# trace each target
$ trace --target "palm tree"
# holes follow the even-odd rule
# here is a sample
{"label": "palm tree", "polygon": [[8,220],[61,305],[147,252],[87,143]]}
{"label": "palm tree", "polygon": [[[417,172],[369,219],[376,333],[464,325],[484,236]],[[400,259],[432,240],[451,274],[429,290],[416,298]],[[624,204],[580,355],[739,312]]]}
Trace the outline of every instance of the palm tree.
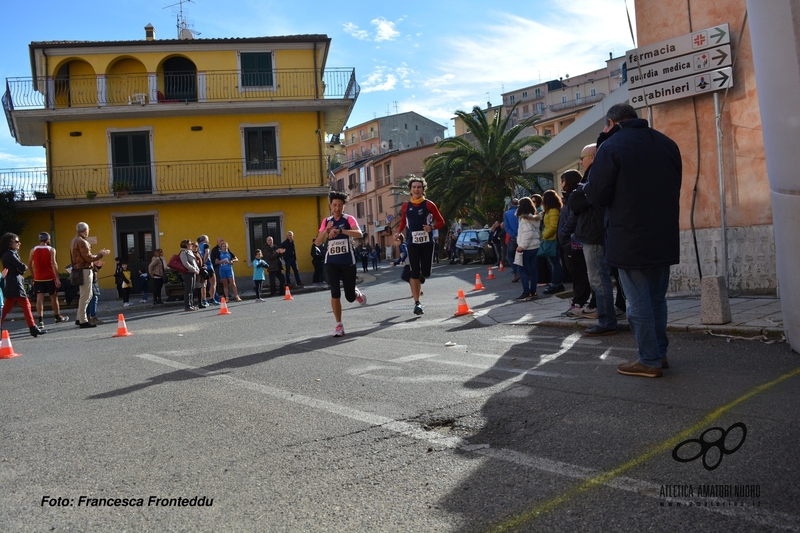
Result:
{"label": "palm tree", "polygon": [[484,223],[502,219],[505,199],[511,196],[515,187],[527,185],[522,176],[524,161],[523,148],[542,146],[548,139],[539,135],[521,136],[524,130],[532,125],[539,116],[533,116],[509,128],[509,121],[514,109],[503,119],[498,112],[491,122],[479,107],[475,107],[471,113],[460,111],[456,112],[475,139],[470,141],[466,136],[448,138],[440,142],[437,147],[444,150],[427,157],[424,162],[424,175],[429,185],[427,195],[434,198],[445,220],[461,217],[470,218],[477,222]]}

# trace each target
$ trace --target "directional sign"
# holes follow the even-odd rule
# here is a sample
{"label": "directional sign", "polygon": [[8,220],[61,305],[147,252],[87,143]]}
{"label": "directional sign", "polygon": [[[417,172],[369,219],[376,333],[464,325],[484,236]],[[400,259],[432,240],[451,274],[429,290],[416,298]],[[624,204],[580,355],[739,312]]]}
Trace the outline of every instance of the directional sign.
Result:
{"label": "directional sign", "polygon": [[635,108],[639,108],[706,93],[733,86],[732,70],[730,66],[724,68],[710,71],[637,89],[629,89],[629,102]]}
{"label": "directional sign", "polygon": [[730,43],[730,32],[728,23],[724,23],[716,26],[649,45],[628,51],[626,57],[628,72],[640,66],[675,58],[713,47]]}
{"label": "directional sign", "polygon": [[732,57],[730,45],[724,45],[688,55],[628,70],[628,76],[629,88],[633,88],[645,86],[682,77],[689,74],[703,72],[732,65]]}

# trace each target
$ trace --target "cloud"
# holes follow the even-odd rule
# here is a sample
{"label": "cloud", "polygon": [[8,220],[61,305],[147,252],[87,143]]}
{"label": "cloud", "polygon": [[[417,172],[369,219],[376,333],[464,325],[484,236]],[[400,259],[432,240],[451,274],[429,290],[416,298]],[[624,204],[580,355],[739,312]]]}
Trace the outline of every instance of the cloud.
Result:
{"label": "cloud", "polygon": [[397,39],[401,34],[395,29],[395,23],[382,18],[375,18],[371,22],[376,28],[376,35],[375,40],[376,42],[385,41],[389,41]]}
{"label": "cloud", "polygon": [[42,167],[46,166],[46,160],[43,154],[41,157],[27,156],[23,156],[6,152],[0,152],[0,166],[15,168]]}
{"label": "cloud", "polygon": [[370,40],[369,33],[365,30],[360,30],[359,27],[351,22],[349,22],[343,25],[343,31],[348,34],[360,40]]}

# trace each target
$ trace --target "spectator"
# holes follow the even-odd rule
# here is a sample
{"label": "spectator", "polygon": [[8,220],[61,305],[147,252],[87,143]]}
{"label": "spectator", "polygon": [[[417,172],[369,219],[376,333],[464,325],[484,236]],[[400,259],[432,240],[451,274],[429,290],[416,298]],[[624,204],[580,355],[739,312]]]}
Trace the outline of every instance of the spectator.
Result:
{"label": "spectator", "polygon": [[87,240],[90,229],[88,225],[84,222],[79,222],[76,227],[76,236],[72,241],[70,247],[71,260],[73,269],[81,270],[83,274],[83,282],[80,286],[80,295],[79,299],[76,324],[81,328],[91,328],[96,327],[96,324],[89,322],[87,316],[87,309],[89,302],[93,295],[92,282],[94,263],[110,253],[109,249],[103,249],[97,254],[91,254],[91,246]]}
{"label": "spectator", "polygon": [[129,300],[133,284],[132,279],[132,274],[128,267],[127,263],[123,261],[120,266],[121,266],[120,274],[122,281],[123,307],[128,307],[132,306]]}
{"label": "spectator", "polygon": [[285,250],[282,257],[286,271],[286,282],[291,287],[290,279],[293,271],[297,287],[303,286],[299,273],[297,263],[297,258],[293,232],[289,231],[287,234],[287,238],[279,246]]}
{"label": "spectator", "polygon": [[22,242],[16,234],[7,232],[0,239],[0,249],[2,253],[4,291],[4,299],[0,321],[0,328],[9,311],[13,308],[15,304],[19,304],[22,309],[24,317],[29,328],[30,334],[34,337],[47,333],[43,328],[39,328],[35,323],[28,297],[24,287],[24,280],[23,276],[27,270],[28,266],[21,262],[18,252]]}
{"label": "spectator", "polygon": [[98,281],[98,273],[104,264],[104,261],[99,260],[92,263],[92,296],[87,307],[87,318],[90,323],[96,325],[100,325],[104,323],[103,321],[97,318],[97,313],[100,291]]}
{"label": "spectator", "polygon": [[541,247],[551,246],[553,255],[546,255],[547,262],[549,263],[551,274],[551,279],[550,284],[542,291],[546,294],[552,294],[564,291],[563,278],[563,270],[560,257],[557,239],[557,234],[560,212],[563,205],[562,200],[554,190],[547,190],[543,196],[544,220],[544,226],[541,237],[542,241]]}
{"label": "spectator", "polygon": [[282,271],[281,259],[284,249],[275,246],[273,238],[269,236],[266,241],[263,255],[268,264],[268,270],[270,281],[270,296],[283,293],[285,290],[286,280]]}
{"label": "spectator", "polygon": [[372,250],[369,254],[371,261],[373,269],[373,271],[378,269],[378,259],[379,253],[377,248]]}
{"label": "spectator", "polygon": [[193,294],[196,276],[199,272],[199,268],[194,254],[191,249],[192,241],[188,239],[183,239],[180,244],[181,250],[179,254],[181,262],[186,271],[182,276],[184,284],[184,312],[195,311],[199,309],[193,305]]}
{"label": "spectator", "polygon": [[254,286],[254,290],[256,298],[255,302],[262,302],[266,301],[261,298],[261,291],[262,285],[266,278],[264,273],[264,269],[269,267],[268,263],[263,260],[263,255],[261,249],[255,249],[254,258],[252,264],[254,271],[253,276]]}
{"label": "spectator", "polygon": [[368,249],[365,246],[363,242],[359,244],[359,245],[356,251],[357,256],[361,262],[363,271],[365,273],[368,271],[369,253]]}
{"label": "spectator", "polygon": [[43,313],[44,297],[46,292],[49,296],[56,323],[69,321],[67,316],[61,316],[58,297],[58,290],[61,286],[58,273],[58,266],[56,260],[56,250],[51,246],[49,233],[43,231],[39,236],[39,244],[30,250],[29,261],[33,283],[33,292],[36,296],[36,306],[38,318],[38,324],[40,328],[44,327]]}
{"label": "spectator", "polygon": [[324,277],[323,273],[324,267],[324,257],[323,246],[318,246],[315,241],[315,239],[312,239],[311,255],[312,259],[312,264],[314,268],[314,273],[312,281],[314,285],[318,285],[324,283]]}
{"label": "spectator", "polygon": [[241,301],[241,298],[238,294],[238,289],[236,285],[233,269],[233,263],[238,261],[238,258],[229,251],[227,242],[223,241],[220,245],[220,249],[216,263],[219,267],[219,277],[221,281],[225,299],[229,302],[229,291],[232,290],[236,301]]}
{"label": "spectator", "polygon": [[218,278],[211,256],[211,251],[209,243],[209,239],[207,235],[200,235],[197,240],[198,248],[201,259],[201,265],[204,265],[208,276],[208,280],[203,280],[207,294],[207,303],[213,305],[220,305],[219,297],[216,290]]}
{"label": "spectator", "polygon": [[147,303],[148,299],[148,295],[149,277],[147,270],[148,269],[142,266],[139,270],[137,289],[141,291],[142,297],[140,303]]}
{"label": "spectator", "polygon": [[516,214],[519,203],[518,198],[512,198],[509,209],[505,212],[503,220],[507,238],[507,259],[510,264],[512,272],[514,276],[511,282],[516,282],[520,281],[519,268],[514,262],[517,246],[517,237],[519,220]]}
{"label": "spectator", "polygon": [[164,275],[166,268],[166,263],[163,257],[163,250],[159,248],[155,250],[155,251],[148,268],[148,272],[153,281],[153,305],[163,305],[162,296],[162,291],[164,283]]}
{"label": "spectator", "polygon": [[209,279],[210,275],[199,251],[199,245],[195,242],[191,242],[190,248],[195,257],[196,262],[199,270],[195,278],[195,291],[198,292],[199,308],[205,308],[209,307],[209,303],[207,301],[207,280]]}
{"label": "spectator", "polygon": [[[561,315],[569,317],[579,317],[584,306],[588,304],[592,293],[588,278],[582,245],[578,240],[573,238],[577,222],[577,216],[569,207],[568,203],[569,197],[576,188],[582,179],[582,175],[576,170],[569,170],[561,175],[561,183],[563,198],[563,205],[560,216],[557,235],[564,262],[564,266],[570,274],[573,282],[573,295],[569,309]],[[594,301],[590,307],[595,308]]]}
{"label": "spectator", "polygon": [[538,226],[541,220],[541,215],[537,213],[532,199],[526,197],[519,200],[516,215],[519,219],[518,228],[516,253],[522,253],[522,263],[518,270],[522,286],[522,293],[516,300],[530,301],[537,298],[537,252],[540,244]]}
{"label": "spectator", "polygon": [[593,205],[606,208],[606,255],[609,265],[618,268],[628,304],[627,310],[628,320],[638,345],[638,361],[619,365],[618,372],[624,375],[647,377],[661,377],[663,368],[668,368],[667,308],[666,295],[669,283],[670,266],[680,262],[680,230],[679,226],[682,162],[679,147],[669,137],[649,127],[648,122],[640,118],[629,104],[617,104],[609,108],[606,117],[606,132],[601,136],[589,182],[583,187],[587,200]]}

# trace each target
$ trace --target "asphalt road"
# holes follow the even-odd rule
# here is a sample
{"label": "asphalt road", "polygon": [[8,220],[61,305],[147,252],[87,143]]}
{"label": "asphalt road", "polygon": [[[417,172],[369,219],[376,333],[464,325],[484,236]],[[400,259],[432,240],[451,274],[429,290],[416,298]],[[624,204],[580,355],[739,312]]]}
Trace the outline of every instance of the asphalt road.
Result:
{"label": "asphalt road", "polygon": [[[112,338],[116,324],[81,331],[72,324],[48,325],[49,334],[33,340],[15,322],[11,341],[21,357],[0,362],[0,531],[265,531],[274,532],[671,531],[800,531],[800,422],[800,357],[783,343],[763,344],[692,334],[671,334],[670,368],[660,380],[619,376],[614,367],[637,357],[631,333],[588,340],[575,330],[480,324],[473,316],[455,317],[457,289],[469,289],[479,267],[440,266],[424,286],[425,315],[415,318],[407,285],[396,279],[400,270],[381,270],[376,281],[363,286],[370,305],[344,304],[345,338],[334,339],[328,292],[296,295],[294,300],[247,301],[230,305],[231,316],[217,316],[217,308],[189,314],[172,309],[138,311],[125,316],[132,337]],[[508,283],[500,292],[468,293],[469,306],[479,313],[516,297],[519,288]],[[705,456],[685,463],[674,460],[673,448],[711,428],[703,450],[698,442],[683,445],[677,457]]]}

